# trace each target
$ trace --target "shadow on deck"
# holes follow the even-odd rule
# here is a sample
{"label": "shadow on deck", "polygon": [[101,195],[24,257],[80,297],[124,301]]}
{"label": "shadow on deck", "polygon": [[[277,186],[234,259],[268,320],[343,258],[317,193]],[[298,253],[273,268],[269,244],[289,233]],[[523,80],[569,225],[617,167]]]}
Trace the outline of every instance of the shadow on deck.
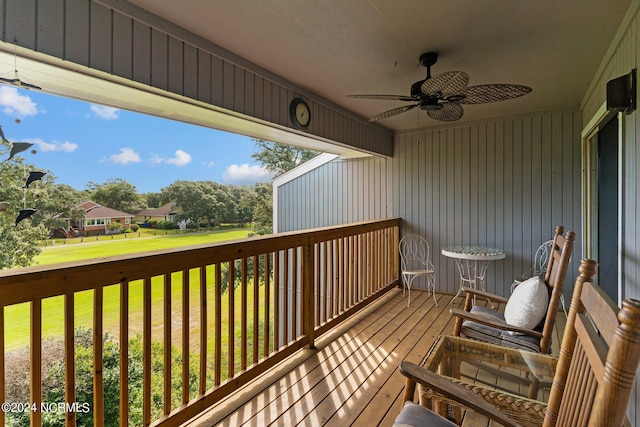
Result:
{"label": "shadow on deck", "polygon": [[[341,327],[317,339],[315,350],[305,349],[300,351],[290,360],[273,369],[254,382],[240,389],[226,401],[222,402],[185,425],[191,427],[218,426],[293,426],[297,425],[312,426],[391,426],[399,412],[404,379],[397,371],[398,364],[404,359],[420,364],[438,335],[452,332],[453,321],[448,309],[462,304],[464,299],[458,298],[450,305],[451,295],[438,294],[438,308],[426,292],[414,292],[410,307],[406,307],[406,299],[400,289],[395,289],[355,316]],[[559,312],[556,331],[564,327],[565,316]],[[556,332],[554,339],[554,355],[560,341]]]}

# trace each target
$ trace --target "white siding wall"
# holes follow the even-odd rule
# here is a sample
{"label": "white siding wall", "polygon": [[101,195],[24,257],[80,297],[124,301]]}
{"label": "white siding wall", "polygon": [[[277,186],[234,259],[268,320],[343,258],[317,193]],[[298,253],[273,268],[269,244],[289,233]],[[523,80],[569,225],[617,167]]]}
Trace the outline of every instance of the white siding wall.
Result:
{"label": "white siding wall", "polygon": [[281,232],[342,224],[361,221],[385,218],[392,216],[391,208],[387,202],[390,189],[389,168],[393,165],[389,159],[377,157],[367,157],[355,159],[337,159],[321,166],[300,177],[275,188],[277,192],[277,230]]}

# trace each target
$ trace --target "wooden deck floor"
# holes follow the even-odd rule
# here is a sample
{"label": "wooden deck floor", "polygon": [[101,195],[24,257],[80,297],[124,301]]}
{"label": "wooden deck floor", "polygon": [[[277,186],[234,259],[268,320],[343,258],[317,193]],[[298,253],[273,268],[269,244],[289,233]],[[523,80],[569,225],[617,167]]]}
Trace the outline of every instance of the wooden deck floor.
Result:
{"label": "wooden deck floor", "polygon": [[[438,336],[452,331],[453,321],[449,313],[451,295],[437,295],[438,307],[434,303],[434,299],[424,292],[413,292],[411,306],[407,308],[401,290],[394,289],[374,304],[352,318],[338,330],[333,331],[318,339],[316,350],[303,349],[293,359],[273,370],[259,380],[240,390],[232,397],[189,423],[189,427],[222,426],[348,426],[391,426],[400,409],[400,401],[404,383],[402,375],[397,372],[398,364],[404,359],[420,363]],[[557,331],[564,327],[564,316],[559,313]],[[474,419],[472,426],[489,425]],[[558,335],[556,333],[554,354],[557,354]],[[455,306],[462,303],[462,298],[457,298]]]}

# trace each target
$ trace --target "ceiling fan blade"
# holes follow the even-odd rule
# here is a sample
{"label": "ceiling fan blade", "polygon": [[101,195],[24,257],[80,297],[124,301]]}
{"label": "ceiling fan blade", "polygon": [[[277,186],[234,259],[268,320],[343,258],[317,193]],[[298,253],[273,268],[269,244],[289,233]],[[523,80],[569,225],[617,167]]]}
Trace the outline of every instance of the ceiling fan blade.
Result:
{"label": "ceiling fan blade", "polygon": [[369,119],[370,123],[371,122],[391,117],[404,112],[410,110],[419,106],[419,104],[415,104],[413,105],[409,105],[395,108],[381,113]]}
{"label": "ceiling fan blade", "polygon": [[363,95],[346,95],[351,98],[366,99],[387,100],[410,101],[415,101],[415,99],[409,96],[397,95]]}
{"label": "ceiling fan blade", "polygon": [[465,73],[460,71],[454,71],[452,72],[446,72],[429,78],[424,81],[421,87],[421,91],[426,95],[433,97],[443,98],[463,92],[467,85],[470,77]]}
{"label": "ceiling fan blade", "polygon": [[428,116],[435,120],[444,121],[455,121],[460,119],[463,115],[463,108],[459,104],[455,103],[444,103],[440,109],[430,110],[427,111]]}
{"label": "ceiling fan blade", "polygon": [[481,104],[507,100],[523,96],[531,92],[531,88],[526,86],[511,84],[488,84],[486,85],[479,85],[469,87],[460,94],[465,96],[464,98],[457,102],[464,104]]}

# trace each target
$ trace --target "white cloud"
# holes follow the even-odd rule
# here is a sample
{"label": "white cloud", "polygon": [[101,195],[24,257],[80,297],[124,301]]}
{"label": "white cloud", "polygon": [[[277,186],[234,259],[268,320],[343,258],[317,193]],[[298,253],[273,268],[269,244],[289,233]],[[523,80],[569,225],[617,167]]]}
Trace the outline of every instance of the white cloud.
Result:
{"label": "white cloud", "polygon": [[202,162],[202,166],[203,164],[206,168],[210,168],[214,166],[215,165],[215,161],[210,161],[208,162]]}
{"label": "white cloud", "polygon": [[39,151],[46,152],[60,151],[65,152],[73,152],[77,149],[78,145],[67,141],[62,142],[56,141],[51,142],[47,142],[41,139],[37,138],[38,139],[27,140],[33,143],[38,147]]}
{"label": "white cloud", "polygon": [[137,163],[141,161],[140,157],[133,149],[129,148],[121,148],[119,154],[115,154],[110,156],[110,160],[115,163],[125,165],[131,163]]}
{"label": "white cloud", "polygon": [[181,167],[189,164],[192,160],[192,156],[186,152],[182,150],[177,150],[172,158],[165,158],[160,156],[156,154],[152,154],[149,160],[149,163],[154,166],[158,165],[163,163],[170,164]]}
{"label": "white cloud", "polygon": [[156,154],[152,154],[150,159],[149,160],[152,166],[155,166],[160,164],[164,162],[164,159],[158,155]]}
{"label": "white cloud", "polygon": [[35,115],[38,113],[37,104],[32,101],[28,96],[20,95],[16,87],[4,86],[0,86],[0,105],[5,113],[9,115],[17,115],[23,117]]}
{"label": "white cloud", "polygon": [[251,166],[245,163],[241,165],[234,164],[228,167],[223,174],[223,179],[226,183],[240,185],[252,184],[258,182],[262,182],[269,181],[273,176],[273,174],[261,166],[255,165]]}
{"label": "white cloud", "polygon": [[192,159],[191,155],[182,150],[177,150],[175,153],[174,157],[166,160],[166,163],[171,164],[178,166],[184,166],[191,162],[193,160]]}
{"label": "white cloud", "polygon": [[119,112],[120,110],[116,108],[101,105],[91,104],[90,108],[97,117],[102,118],[108,120],[114,120],[118,118]]}

